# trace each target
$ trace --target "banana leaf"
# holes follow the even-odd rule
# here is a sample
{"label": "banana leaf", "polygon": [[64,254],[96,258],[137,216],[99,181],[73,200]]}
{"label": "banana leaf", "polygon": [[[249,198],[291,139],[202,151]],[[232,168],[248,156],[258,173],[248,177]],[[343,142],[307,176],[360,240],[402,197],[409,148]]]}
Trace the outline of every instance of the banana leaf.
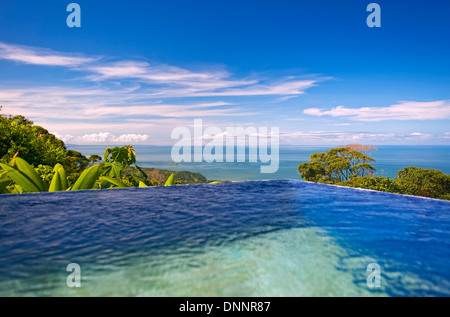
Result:
{"label": "banana leaf", "polygon": [[65,191],[69,187],[68,184],[66,173],[62,165],[58,163],[54,168],[54,175],[51,183],[49,189],[50,192],[61,191]]}
{"label": "banana leaf", "polygon": [[84,190],[93,189],[94,185],[95,185],[100,173],[100,165],[95,165],[83,171],[82,173],[71,189],[72,191],[77,190]]}
{"label": "banana leaf", "polygon": [[25,192],[39,192],[42,190],[35,184],[26,176],[23,173],[8,165],[0,163],[0,167],[4,170],[8,172],[7,174],[9,178],[13,180],[16,185],[20,186],[21,189]]}
{"label": "banana leaf", "polygon": [[120,188],[125,188],[129,187],[118,180],[110,177],[104,176],[99,178],[102,182],[103,180],[108,182]]}
{"label": "banana leaf", "polygon": [[43,182],[41,178],[30,164],[29,164],[23,159],[19,157],[16,157],[15,162],[17,167],[19,171],[25,175],[32,182],[38,187],[40,192],[44,192],[48,190],[47,185]]}
{"label": "banana leaf", "polygon": [[171,174],[167,180],[164,186],[170,186],[174,185],[174,174]]}

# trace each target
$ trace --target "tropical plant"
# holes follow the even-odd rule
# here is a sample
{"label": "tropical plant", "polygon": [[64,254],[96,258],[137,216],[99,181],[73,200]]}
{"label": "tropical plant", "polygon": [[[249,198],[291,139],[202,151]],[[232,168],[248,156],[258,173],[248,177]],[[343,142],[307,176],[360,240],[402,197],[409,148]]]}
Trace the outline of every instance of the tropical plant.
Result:
{"label": "tropical plant", "polygon": [[[48,166],[41,166],[35,169],[30,164],[20,157],[14,156],[9,164],[0,163],[0,193],[24,193],[43,192],[47,191],[51,192],[71,190],[82,190],[95,189],[135,187],[127,184],[116,178],[102,175],[102,171],[104,167],[100,164],[94,165],[84,170],[71,187],[69,184],[67,174],[63,166],[58,163],[52,170],[51,178],[46,176],[42,178],[42,174],[48,175]],[[173,173],[166,181],[165,186],[171,186],[175,184]],[[138,180],[136,187],[149,187],[144,181]],[[44,171],[45,173],[38,173]]]}
{"label": "tropical plant", "polygon": [[40,126],[35,125],[32,121],[20,115],[14,116],[0,114],[0,163],[8,164],[17,153],[23,159],[38,169],[38,173],[44,178],[48,178],[54,165],[58,163],[63,165],[70,181],[75,182],[78,178],[83,170],[97,162],[100,156],[93,156],[87,158],[79,152],[71,150],[66,150],[64,142]]}
{"label": "tropical plant", "polygon": [[52,192],[57,191],[94,189],[98,178],[99,177],[100,165],[95,165],[85,170],[77,180],[73,186],[69,187],[69,185],[66,172],[61,164],[56,164],[53,170],[54,173],[50,185],[45,182],[35,170],[33,167],[20,157],[15,157],[11,164],[6,164],[0,163],[0,193],[22,193],[43,192],[48,191]]}
{"label": "tropical plant", "polygon": [[175,184],[174,178],[174,174],[171,174],[165,183],[164,187],[165,186],[171,186]]}

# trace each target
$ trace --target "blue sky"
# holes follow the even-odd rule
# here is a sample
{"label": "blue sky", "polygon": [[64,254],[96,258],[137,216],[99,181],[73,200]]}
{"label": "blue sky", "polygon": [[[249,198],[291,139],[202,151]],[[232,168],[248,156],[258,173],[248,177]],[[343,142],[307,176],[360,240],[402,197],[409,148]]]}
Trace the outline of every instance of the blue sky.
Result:
{"label": "blue sky", "polygon": [[166,1],[76,1],[81,7],[82,28],[68,28],[66,24],[68,1],[39,1],[1,0],[0,5],[0,100],[4,113],[25,115],[70,143],[90,144],[99,143],[172,145],[170,135],[173,128],[193,125],[193,118],[202,118],[205,126],[252,126],[280,127],[282,144],[312,144],[323,145],[355,143],[376,144],[450,144],[450,3],[446,1],[377,1],[381,8],[381,28],[369,28],[366,24],[368,0],[326,1]]}

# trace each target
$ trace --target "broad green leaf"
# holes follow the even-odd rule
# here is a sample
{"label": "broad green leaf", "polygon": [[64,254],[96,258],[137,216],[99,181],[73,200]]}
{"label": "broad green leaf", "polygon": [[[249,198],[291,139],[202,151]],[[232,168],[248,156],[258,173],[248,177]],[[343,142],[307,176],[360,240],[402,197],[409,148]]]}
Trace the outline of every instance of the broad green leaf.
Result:
{"label": "broad green leaf", "polygon": [[61,183],[61,178],[59,174],[59,170],[56,170],[53,176],[51,183],[49,187],[49,192],[53,192],[65,190],[61,187],[63,187]]}
{"label": "broad green leaf", "polygon": [[212,182],[208,183],[210,184],[214,184],[221,183],[221,181],[214,181]]}
{"label": "broad green leaf", "polygon": [[119,163],[115,162],[113,164],[112,162],[110,173],[109,172],[109,177],[114,178],[120,178],[120,175],[123,168],[123,165]]}
{"label": "broad green leaf", "polygon": [[40,192],[40,188],[35,185],[31,180],[22,173],[19,171],[8,165],[0,163],[0,167],[1,167],[8,172],[7,175],[13,180],[16,185],[20,186],[23,191],[28,192]]}
{"label": "broad green leaf", "polygon": [[94,186],[98,178],[100,169],[100,165],[95,165],[83,171],[82,173],[71,189],[72,191],[77,190],[85,190],[92,189]]}
{"label": "broad green leaf", "polygon": [[104,176],[100,178],[100,180],[104,180],[120,188],[127,188],[127,186],[118,180],[110,177]]}
{"label": "broad green leaf", "polygon": [[167,180],[164,186],[170,186],[174,185],[174,174],[171,174]]}
{"label": "broad green leaf", "polygon": [[26,177],[30,179],[30,181],[34,183],[39,190],[40,192],[47,191],[47,187],[45,183],[43,182],[41,178],[36,172],[33,167],[24,160],[19,157],[16,157],[16,165],[19,171],[23,173]]}
{"label": "broad green leaf", "polygon": [[0,170],[0,180],[4,180],[8,179],[7,176],[8,171],[4,170]]}
{"label": "broad green leaf", "polygon": [[55,165],[54,170],[55,174],[57,171],[60,178],[60,182],[62,187],[62,190],[66,190],[69,186],[68,180],[67,179],[67,175],[64,167],[60,164],[59,163]]}
{"label": "broad green leaf", "polygon": [[[65,170],[62,165],[61,165],[59,169],[59,174],[61,179],[61,183],[64,191],[65,190],[69,187],[69,184],[66,171]],[[56,164],[59,165],[61,164]]]}
{"label": "broad green leaf", "polygon": [[54,175],[51,183],[49,189],[50,192],[59,191],[65,191],[68,187],[68,183],[66,173],[62,165],[58,163],[55,167],[54,170]]}

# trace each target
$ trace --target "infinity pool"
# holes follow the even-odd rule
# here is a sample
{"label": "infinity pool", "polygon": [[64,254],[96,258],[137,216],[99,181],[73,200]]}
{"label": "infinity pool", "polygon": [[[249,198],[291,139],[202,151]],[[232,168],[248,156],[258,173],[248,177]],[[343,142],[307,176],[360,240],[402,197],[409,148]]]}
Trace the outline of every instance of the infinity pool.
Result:
{"label": "infinity pool", "polygon": [[[450,296],[450,202],[294,181],[258,181],[248,182],[149,188],[142,188],[0,196],[0,296],[431,296]],[[68,263],[78,263],[81,268],[81,288],[69,288],[66,284]],[[370,288],[367,284],[367,265],[377,263],[381,269],[381,286]]]}

